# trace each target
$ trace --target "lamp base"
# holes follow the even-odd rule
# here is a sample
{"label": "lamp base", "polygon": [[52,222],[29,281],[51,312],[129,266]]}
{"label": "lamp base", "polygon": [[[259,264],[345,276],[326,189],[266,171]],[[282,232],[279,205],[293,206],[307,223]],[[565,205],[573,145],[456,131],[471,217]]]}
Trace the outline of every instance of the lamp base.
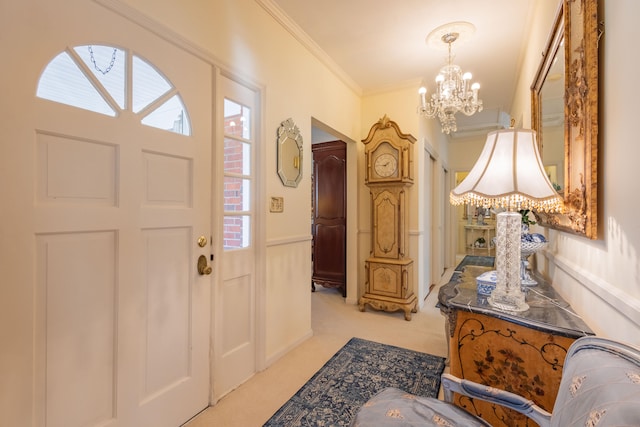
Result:
{"label": "lamp base", "polygon": [[515,312],[526,311],[529,307],[525,301],[525,295],[522,291],[520,274],[521,260],[521,215],[516,212],[502,212],[497,215],[496,234],[496,265],[497,281],[496,286],[488,300],[490,305],[501,310]]}

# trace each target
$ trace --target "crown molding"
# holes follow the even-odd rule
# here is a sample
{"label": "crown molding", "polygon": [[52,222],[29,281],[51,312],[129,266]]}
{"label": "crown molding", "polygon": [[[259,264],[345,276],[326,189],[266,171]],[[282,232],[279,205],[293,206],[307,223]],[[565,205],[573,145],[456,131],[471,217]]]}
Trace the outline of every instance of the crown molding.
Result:
{"label": "crown molding", "polygon": [[314,56],[345,84],[355,93],[359,96],[362,96],[363,90],[322,48],[294,21],[272,0],[255,0],[255,1]]}

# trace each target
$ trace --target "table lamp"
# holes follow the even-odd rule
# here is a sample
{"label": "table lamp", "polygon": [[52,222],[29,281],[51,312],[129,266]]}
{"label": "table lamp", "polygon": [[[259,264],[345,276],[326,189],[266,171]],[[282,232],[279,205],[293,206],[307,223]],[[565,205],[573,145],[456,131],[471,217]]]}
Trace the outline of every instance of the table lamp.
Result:
{"label": "table lamp", "polygon": [[525,301],[525,295],[521,288],[521,228],[522,217],[518,210],[527,209],[549,212],[556,212],[562,210],[562,199],[555,191],[544,169],[536,141],[535,131],[522,129],[505,129],[490,132],[480,156],[467,176],[450,194],[450,201],[454,206],[466,203],[484,207],[502,208],[506,210],[497,214],[496,229],[496,270],[497,278],[496,287],[488,298],[489,305],[502,310],[517,312],[524,311],[529,308]]}

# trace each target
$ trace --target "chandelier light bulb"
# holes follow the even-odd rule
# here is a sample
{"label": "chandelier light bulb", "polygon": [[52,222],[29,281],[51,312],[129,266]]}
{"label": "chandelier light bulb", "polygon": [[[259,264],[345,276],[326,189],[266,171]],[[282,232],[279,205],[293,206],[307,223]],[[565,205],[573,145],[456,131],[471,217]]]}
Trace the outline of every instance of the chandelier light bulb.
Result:
{"label": "chandelier light bulb", "polygon": [[425,109],[427,104],[426,98],[427,88],[423,86],[418,90],[418,91],[420,99],[420,104],[418,108],[418,112],[419,112]]}
{"label": "chandelier light bulb", "polygon": [[469,72],[467,72],[463,74],[463,80],[471,80],[472,76],[473,75]]}

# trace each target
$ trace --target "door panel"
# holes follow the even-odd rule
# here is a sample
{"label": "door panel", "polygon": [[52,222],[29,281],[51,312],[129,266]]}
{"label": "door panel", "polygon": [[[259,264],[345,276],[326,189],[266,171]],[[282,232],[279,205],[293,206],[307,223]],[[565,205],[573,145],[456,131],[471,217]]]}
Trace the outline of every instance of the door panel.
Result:
{"label": "door panel", "polygon": [[346,297],[346,144],[341,141],[312,144],[314,172],[313,207],[313,263],[312,290],[316,284],[341,289],[342,295]]}
{"label": "door panel", "polygon": [[36,354],[43,356],[37,365],[43,367],[47,380],[40,384],[47,398],[44,416],[47,426],[79,426],[92,425],[114,419],[116,412],[115,392],[117,388],[116,369],[117,288],[116,267],[117,236],[114,231],[42,234],[36,237],[39,310],[42,314],[40,327],[44,340],[37,340]]}
{"label": "door panel", "polygon": [[255,207],[257,134],[256,129],[258,103],[256,92],[226,77],[220,76],[220,92],[224,100],[223,110],[224,152],[216,164],[219,168],[219,193],[223,195],[219,210],[223,212],[223,218],[218,223],[217,235],[221,236],[217,264],[220,285],[214,287],[214,320],[213,401],[216,401],[255,374],[257,365],[256,352],[256,264],[255,233],[256,211]]}
{"label": "door panel", "polygon": [[189,377],[191,368],[190,353],[190,318],[191,286],[190,281],[185,284],[175,280],[174,277],[189,277],[192,241],[192,233],[190,228],[179,227],[164,229],[146,229],[142,231],[144,268],[143,275],[145,308],[144,309],[144,339],[140,343],[140,352],[144,367],[140,371],[140,397],[143,402],[160,392],[176,385]]}
{"label": "door panel", "polygon": [[[42,8],[51,14],[32,13],[32,27],[42,29],[36,38],[21,37],[20,52],[7,52],[14,62],[3,78],[14,83],[10,106],[12,127],[4,129],[3,150],[9,147],[13,156],[0,156],[3,178],[12,182],[11,192],[2,195],[14,201],[3,208],[3,223],[12,225],[0,244],[3,261],[19,245],[21,255],[2,267],[7,281],[17,284],[12,292],[16,310],[29,320],[6,335],[6,341],[26,363],[9,365],[20,373],[8,383],[20,400],[20,425],[76,427],[91,425],[118,427],[179,425],[208,405],[209,389],[210,291],[211,277],[197,274],[196,259],[210,251],[197,245],[199,235],[211,236],[211,168],[212,66],[124,19],[106,11],[94,2],[69,2],[48,10],[47,2],[27,2],[30,11]],[[38,75],[52,58],[75,41],[108,40],[125,52],[128,63],[134,54],[147,59],[178,91],[191,120],[191,136],[143,125],[144,118],[128,109],[129,103],[113,117],[35,97]],[[95,12],[100,18],[100,28],[75,24],[90,20]],[[7,28],[9,32],[23,33],[19,28]],[[27,58],[23,51],[35,52]]]}

